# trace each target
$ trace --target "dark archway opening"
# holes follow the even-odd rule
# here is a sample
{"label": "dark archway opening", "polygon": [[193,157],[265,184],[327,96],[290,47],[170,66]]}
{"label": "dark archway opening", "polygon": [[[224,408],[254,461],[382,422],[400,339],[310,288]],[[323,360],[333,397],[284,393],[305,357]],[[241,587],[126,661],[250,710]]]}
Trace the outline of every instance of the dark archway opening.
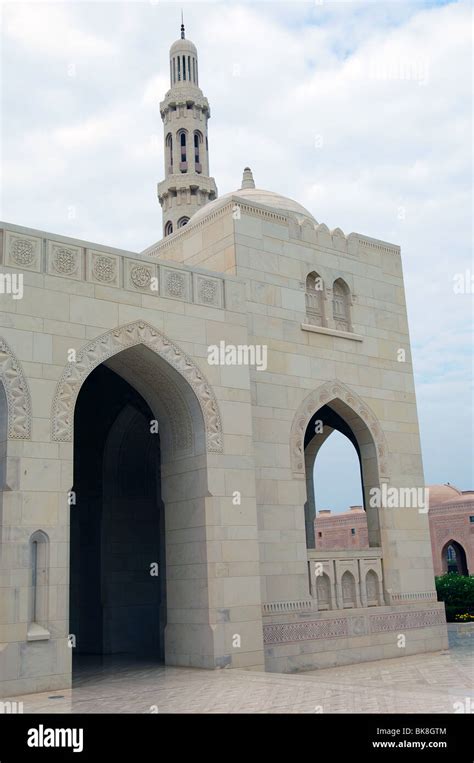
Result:
{"label": "dark archway opening", "polygon": [[100,364],[88,377],[81,388],[75,408],[74,435],[74,486],[75,504],[70,507],[70,632],[73,637],[73,671],[78,667],[84,655],[111,656],[164,660],[164,632],[166,616],[164,507],[161,497],[160,464],[160,439],[151,409],[138,392],[115,372]]}
{"label": "dark archway opening", "polygon": [[465,551],[462,545],[455,541],[451,540],[444,547],[442,552],[443,568],[447,573],[455,573],[466,576],[470,573],[468,573],[467,561]]}

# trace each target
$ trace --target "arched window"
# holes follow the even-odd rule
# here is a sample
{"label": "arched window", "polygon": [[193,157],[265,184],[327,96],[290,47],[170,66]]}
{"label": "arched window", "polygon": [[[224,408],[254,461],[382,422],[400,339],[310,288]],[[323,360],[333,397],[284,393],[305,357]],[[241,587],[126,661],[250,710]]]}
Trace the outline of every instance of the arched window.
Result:
{"label": "arched window", "polygon": [[185,216],[183,216],[178,220],[177,225],[178,228],[184,227],[188,222],[190,218]]}
{"label": "arched window", "polygon": [[176,82],[176,71],[175,58],[173,58],[173,84],[177,83]]}
{"label": "arched window", "polygon": [[346,331],[351,331],[350,312],[350,294],[349,289],[344,280],[339,278],[333,283],[333,319],[335,323],[335,329]]}
{"label": "arched window", "polygon": [[180,149],[180,168],[181,172],[187,172],[187,138],[185,130],[181,130],[178,134],[179,143]]}
{"label": "arched window", "polygon": [[195,61],[194,56],[192,60],[193,72],[193,82],[196,83],[196,76]]}
{"label": "arched window", "polygon": [[323,326],[324,322],[323,296],[324,286],[322,279],[317,273],[313,271],[306,277],[306,311],[308,323],[312,325]]}
{"label": "arched window", "polygon": [[171,221],[168,221],[165,226],[165,236],[169,235],[173,233],[173,225]]}
{"label": "arched window", "polygon": [[186,58],[183,54],[182,59],[183,76],[183,80],[186,80]]}
{"label": "arched window", "polygon": [[202,134],[198,131],[195,131],[194,136],[194,149],[195,169],[197,173],[202,173],[202,167],[200,159],[200,146],[203,140]]}
{"label": "arched window", "polygon": [[341,583],[343,604],[343,608],[353,608],[357,606],[356,597],[356,586],[355,579],[352,573],[347,570],[342,577]]}
{"label": "arched window", "polygon": [[448,573],[454,572],[460,575],[468,575],[469,573],[467,565],[467,561],[465,551],[461,544],[451,539],[444,547],[442,553],[444,571]]}
{"label": "arched window", "polygon": [[40,637],[41,633],[47,629],[48,619],[48,582],[49,552],[49,540],[47,535],[42,531],[36,531],[30,538],[30,559],[31,581],[29,608],[29,633],[35,637]]}
{"label": "arched window", "polygon": [[172,173],[173,171],[173,142],[171,133],[168,133],[165,144],[166,144],[168,163],[169,172]]}
{"label": "arched window", "polygon": [[178,81],[182,80],[181,79],[181,60],[179,56],[177,58],[177,67]]}
{"label": "arched window", "polygon": [[367,602],[367,606],[378,606],[378,596],[379,582],[378,577],[374,570],[368,570],[365,581],[366,588]]}
{"label": "arched window", "polygon": [[325,573],[321,573],[323,574],[317,576],[316,581],[316,590],[317,594],[318,610],[328,610],[332,608],[331,603],[331,586],[329,576]]}

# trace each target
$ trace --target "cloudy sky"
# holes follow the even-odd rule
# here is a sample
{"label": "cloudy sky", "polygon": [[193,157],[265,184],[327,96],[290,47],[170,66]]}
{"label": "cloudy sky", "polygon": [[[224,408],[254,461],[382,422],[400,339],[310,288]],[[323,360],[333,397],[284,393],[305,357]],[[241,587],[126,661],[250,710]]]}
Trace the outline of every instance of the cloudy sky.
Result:
{"label": "cloudy sky", "polygon": [[[169,2],[150,0],[146,2],[2,2],[2,218],[10,222],[138,251],[161,238],[161,213],[156,197],[156,184],[163,176],[162,126],[158,106],[168,86],[168,48],[179,34],[180,10],[183,6],[188,37],[197,44],[200,58],[200,83],[211,104],[210,141],[211,171],[222,194],[240,186],[242,167],[251,165],[257,184],[299,200],[321,222],[398,243],[402,248],[426,478],[428,483],[449,481],[463,489],[474,488],[472,469],[472,287],[459,295],[453,289],[455,275],[471,272],[471,146],[470,7],[469,2],[319,2]],[[333,492],[339,452],[334,444],[327,456],[327,481],[320,486],[318,506],[342,508],[359,500],[354,480]]]}

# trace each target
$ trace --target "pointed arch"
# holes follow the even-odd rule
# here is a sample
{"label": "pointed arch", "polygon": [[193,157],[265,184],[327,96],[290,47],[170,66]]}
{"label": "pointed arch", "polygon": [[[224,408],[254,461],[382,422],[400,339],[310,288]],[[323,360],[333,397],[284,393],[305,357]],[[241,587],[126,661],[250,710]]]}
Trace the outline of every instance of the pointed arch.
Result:
{"label": "pointed arch", "polygon": [[53,401],[51,417],[52,439],[56,441],[72,441],[72,435],[75,403],[82,384],[95,367],[126,349],[143,345],[162,358],[189,384],[196,396],[202,413],[205,427],[207,452],[223,452],[223,442],[221,418],[217,401],[213,391],[204,375],[191,358],[161,332],[144,321],[135,321],[107,332],[86,345],[78,352],[76,361],[67,364],[59,380]]}
{"label": "pointed arch", "polygon": [[27,381],[20,362],[6,341],[0,337],[0,380],[3,386],[6,399],[8,420],[8,437],[14,439],[29,439],[31,435],[31,397]]}
{"label": "pointed arch", "polygon": [[324,303],[324,283],[322,278],[316,271],[312,271],[307,275],[306,280],[305,300],[306,306],[306,315],[309,324],[321,326],[325,326]]}
{"label": "pointed arch", "polygon": [[349,287],[343,278],[337,278],[333,284],[333,321],[334,319],[336,329],[346,331],[352,331],[351,316],[350,305],[351,307],[351,296]]}
{"label": "pointed arch", "polygon": [[383,430],[374,413],[361,397],[340,381],[336,380],[325,383],[309,394],[301,403],[293,419],[291,430],[290,439],[292,471],[296,474],[304,474],[305,463],[304,452],[304,439],[307,426],[311,418],[322,406],[338,400],[351,409],[356,416],[362,419],[371,435],[376,447],[379,475],[381,477],[387,477],[387,460],[388,450]]}

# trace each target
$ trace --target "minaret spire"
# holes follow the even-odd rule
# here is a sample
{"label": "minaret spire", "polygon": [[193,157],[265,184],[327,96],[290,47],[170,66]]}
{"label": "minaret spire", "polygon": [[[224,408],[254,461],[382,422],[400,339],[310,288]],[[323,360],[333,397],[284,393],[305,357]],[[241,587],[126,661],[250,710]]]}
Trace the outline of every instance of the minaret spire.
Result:
{"label": "minaret spire", "polygon": [[217,197],[217,189],[214,179],[209,174],[208,131],[208,120],[210,116],[209,104],[199,86],[198,58],[196,46],[185,35],[183,12],[181,12],[181,37],[173,43],[170,49],[170,87],[159,107],[164,127],[165,178],[158,186],[158,197],[163,213],[163,235],[167,236],[184,226],[199,208]]}

